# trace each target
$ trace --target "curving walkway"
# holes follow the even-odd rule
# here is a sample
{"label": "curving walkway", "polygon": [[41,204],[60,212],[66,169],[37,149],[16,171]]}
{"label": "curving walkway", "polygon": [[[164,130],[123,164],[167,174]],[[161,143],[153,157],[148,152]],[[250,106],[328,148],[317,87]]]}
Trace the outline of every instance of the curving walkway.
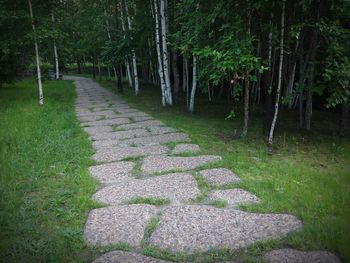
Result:
{"label": "curving walkway", "polygon": [[[212,249],[237,249],[246,247],[260,241],[285,237],[292,231],[299,231],[303,224],[295,216],[284,214],[261,214],[244,212],[238,209],[239,204],[259,203],[259,198],[243,189],[217,190],[213,191],[201,202],[196,201],[201,192],[196,180],[201,177],[211,185],[218,186],[239,181],[238,177],[231,171],[224,168],[211,168],[222,158],[218,156],[201,155],[199,146],[191,143],[187,135],[163,124],[145,113],[132,108],[120,98],[101,87],[90,79],[75,77],[66,77],[75,83],[78,95],[76,103],[76,112],[83,128],[89,135],[96,152],[93,157],[97,164],[89,169],[91,175],[100,182],[100,189],[91,197],[106,207],[92,210],[89,215],[84,230],[84,239],[89,246],[105,246],[121,244],[127,244],[136,251],[145,244],[173,252],[189,253],[206,252]],[[305,252],[289,249],[282,249],[267,253],[264,259],[269,262],[340,262],[335,256],[326,252]],[[166,262],[161,260],[144,256],[133,252],[116,251],[105,254],[94,262]],[[224,208],[217,208],[209,204],[223,199],[228,205]],[[157,222],[149,235],[145,238],[145,231],[153,222]]]}

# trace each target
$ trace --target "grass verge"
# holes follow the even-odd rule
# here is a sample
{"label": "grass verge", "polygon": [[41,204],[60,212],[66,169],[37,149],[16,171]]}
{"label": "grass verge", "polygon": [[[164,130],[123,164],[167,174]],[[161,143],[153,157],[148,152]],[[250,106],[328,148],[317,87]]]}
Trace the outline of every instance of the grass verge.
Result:
{"label": "grass verge", "polygon": [[37,86],[35,80],[26,80],[0,88],[0,228],[1,235],[0,244],[0,262],[74,262],[93,261],[98,251],[88,248],[83,241],[83,229],[89,210],[95,206],[90,197],[96,190],[96,184],[88,173],[87,168],[91,162],[92,149],[87,136],[80,127],[74,111],[76,94],[72,83],[67,81],[48,81],[44,83],[45,106],[39,107],[37,103]]}

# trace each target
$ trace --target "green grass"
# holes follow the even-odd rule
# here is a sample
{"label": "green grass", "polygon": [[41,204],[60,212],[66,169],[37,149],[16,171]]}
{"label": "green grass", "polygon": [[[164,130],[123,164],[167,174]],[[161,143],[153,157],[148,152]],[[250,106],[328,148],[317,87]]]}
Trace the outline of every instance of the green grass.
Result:
{"label": "green grass", "polygon": [[37,86],[35,80],[26,80],[0,88],[0,230],[1,235],[0,244],[0,262],[75,262],[92,261],[99,251],[87,248],[83,240],[83,229],[89,210],[95,206],[91,199],[92,194],[96,191],[96,184],[87,171],[88,165],[92,163],[90,159],[92,151],[87,135],[80,128],[74,112],[75,90],[72,83],[65,81],[50,81],[44,82],[45,106],[39,107],[37,103]]}
{"label": "green grass", "polygon": [[[241,183],[230,186],[243,188],[257,195],[261,200],[261,204],[245,206],[247,211],[289,213],[295,215],[303,221],[304,226],[301,232],[292,234],[282,241],[274,242],[270,245],[253,246],[247,251],[252,255],[261,254],[267,250],[284,246],[310,250],[319,249],[329,250],[337,254],[345,262],[350,262],[350,223],[350,141],[336,137],[337,123],[337,116],[330,112],[314,112],[312,132],[299,132],[297,128],[297,121],[293,115],[285,114],[277,129],[274,147],[267,146],[263,131],[263,115],[257,106],[253,116],[250,121],[249,133],[246,138],[235,139],[235,134],[239,132],[242,122],[240,118],[225,120],[233,105],[224,100],[215,100],[210,103],[205,96],[196,97],[195,114],[188,114],[185,109],[183,101],[178,105],[170,108],[162,108],[159,89],[142,84],[139,96],[135,97],[126,84],[123,98],[133,106],[150,114],[168,125],[185,132],[191,137],[192,141],[200,146],[203,154],[214,154],[219,155],[224,159],[219,164],[234,171],[241,179]],[[114,92],[114,81],[99,81],[102,85]],[[210,190],[203,187],[206,193]],[[241,115],[238,110],[237,116]]]}
{"label": "green grass", "polygon": [[126,203],[131,204],[146,204],[158,206],[162,206],[165,205],[170,204],[170,200],[161,198],[142,197],[141,197],[137,197],[133,198]]}

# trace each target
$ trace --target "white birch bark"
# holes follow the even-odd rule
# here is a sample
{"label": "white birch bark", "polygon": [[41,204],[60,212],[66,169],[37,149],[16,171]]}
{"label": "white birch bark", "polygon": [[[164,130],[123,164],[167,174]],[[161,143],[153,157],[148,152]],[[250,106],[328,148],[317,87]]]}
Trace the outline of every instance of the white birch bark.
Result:
{"label": "white birch bark", "polygon": [[[137,96],[139,92],[139,83],[138,76],[137,65],[136,54],[134,49],[131,50],[132,54],[132,58],[133,70],[134,83],[135,95]],[[131,19],[129,14],[127,0],[125,0],[125,11],[127,19],[128,24],[128,28],[131,33],[132,30]]]}
{"label": "white birch bark", "polygon": [[[58,80],[59,78],[59,66],[58,55],[56,42],[54,39],[54,51],[55,67],[55,79]],[[52,11],[51,16],[51,17],[53,25],[55,24],[55,21],[54,14]]]}
{"label": "white birch bark", "polygon": [[159,26],[158,7],[157,0],[154,0],[154,9],[156,28],[156,46],[158,62],[158,70],[160,81],[161,88],[162,94],[162,105],[165,106],[167,105],[166,97],[165,92],[166,86],[164,77],[163,64],[161,53],[160,41],[159,32]]}
{"label": "white birch bark", "polygon": [[34,32],[34,41],[36,58],[37,74],[38,83],[39,93],[39,104],[41,107],[44,103],[43,91],[42,84],[41,76],[40,63],[39,50],[36,35],[35,35],[36,33],[34,21],[33,11],[32,10],[32,5],[31,0],[28,0],[29,10],[31,19],[33,34]]}
{"label": "white birch bark", "polygon": [[[110,31],[110,27],[108,19],[106,10],[104,8],[104,13],[106,20],[106,28],[107,36],[109,41],[112,42],[111,34]],[[115,65],[113,65],[113,70],[114,76],[116,81],[118,81],[118,79],[116,71]],[[110,79],[110,70],[108,66],[108,73]]]}
{"label": "white birch bark", "polygon": [[282,73],[284,46],[284,32],[285,12],[285,0],[283,2],[282,8],[281,23],[281,31],[280,50],[280,55],[279,70],[278,83],[276,97],[275,106],[275,110],[273,120],[271,126],[268,140],[269,144],[273,144],[273,139],[274,131],[277,120],[278,112],[279,108],[279,104],[281,89]]}
{"label": "white birch bark", "polygon": [[171,88],[169,72],[169,62],[168,58],[167,41],[167,30],[166,15],[165,4],[166,6],[165,0],[160,0],[160,9],[161,25],[161,29],[163,56],[163,67],[164,71],[165,89],[165,97],[168,105],[172,105],[173,104],[172,99]]}
{"label": "white birch bark", "polygon": [[193,113],[194,109],[194,101],[197,85],[197,57],[195,56],[193,56],[193,71],[192,86],[190,98],[189,104],[189,108],[188,109],[190,113]]}
{"label": "white birch bark", "polygon": [[[126,74],[129,84],[130,87],[132,87],[132,81],[130,69],[130,65],[128,60],[126,60],[125,63],[126,70]],[[124,15],[123,6],[121,2],[120,3],[121,19],[122,28],[123,32],[124,32],[126,32],[126,29],[124,19]],[[124,40],[126,37],[125,38],[125,33],[124,34]]]}

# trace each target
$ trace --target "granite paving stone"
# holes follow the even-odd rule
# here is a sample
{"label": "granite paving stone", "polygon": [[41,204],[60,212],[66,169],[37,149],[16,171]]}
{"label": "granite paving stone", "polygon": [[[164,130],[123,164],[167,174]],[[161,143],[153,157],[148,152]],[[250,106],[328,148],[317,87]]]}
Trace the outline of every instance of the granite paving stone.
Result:
{"label": "granite paving stone", "polygon": [[127,244],[134,247],[138,247],[143,237],[145,229],[150,220],[156,213],[157,209],[155,206],[147,205],[123,205],[121,206],[112,206],[104,208],[95,209],[90,211],[86,224],[85,223],[84,236],[85,242],[90,246],[99,246],[114,245],[120,243]]}
{"label": "granite paving stone", "polygon": [[93,146],[96,150],[97,149],[108,147],[119,146],[125,145],[123,146],[135,145],[139,146],[146,145],[152,145],[171,142],[185,142],[190,140],[188,136],[186,134],[182,133],[169,133],[171,134],[156,135],[152,136],[135,138],[122,140],[107,140],[97,141],[93,142]]}
{"label": "granite paving stone", "polygon": [[249,213],[233,209],[221,209],[210,206],[198,205],[185,205],[183,206],[171,206],[167,208],[162,212],[159,223],[150,238],[150,244],[175,252],[185,252],[190,253],[207,251],[211,249],[238,249],[246,247],[259,241],[284,237],[292,231],[301,230],[302,224],[295,216],[284,214],[265,214]]}
{"label": "granite paving stone", "polygon": [[206,164],[221,160],[221,156],[205,155],[193,157],[171,157],[162,155],[160,156],[150,156],[145,158],[141,166],[141,171],[149,174],[154,173],[159,173],[173,171],[184,171],[194,169],[198,167],[202,166]]}
{"label": "granite paving stone", "polygon": [[151,134],[158,135],[163,134],[172,133],[176,132],[176,129],[170,127],[162,126],[152,126],[148,127],[148,129],[149,130]]}
{"label": "granite paving stone", "polygon": [[119,125],[117,128],[119,130],[128,130],[132,129],[145,128],[155,126],[160,126],[164,125],[161,121],[155,120],[148,120],[150,121],[145,121],[128,124]]}
{"label": "granite paving stone", "polygon": [[200,171],[199,174],[207,180],[210,184],[219,186],[224,185],[230,183],[234,183],[239,181],[240,179],[231,171],[225,168],[216,168],[212,169],[208,169]]}
{"label": "granite paving stone", "polygon": [[94,140],[103,140],[110,139],[117,140],[128,139],[138,137],[142,137],[149,136],[150,134],[147,130],[143,129],[136,129],[132,130],[122,131],[109,132],[92,134],[91,137]]}
{"label": "granite paving stone", "polygon": [[156,120],[150,116],[135,116],[131,118],[134,120],[132,121],[137,122],[149,120]]}
{"label": "granite paving stone", "polygon": [[196,197],[200,192],[197,186],[196,180],[194,179],[192,175],[184,173],[174,173],[161,176],[151,177],[144,179],[138,179],[130,180],[107,186],[101,189],[93,195],[93,199],[99,202],[110,205],[120,204],[137,197],[154,198],[167,199],[174,203],[181,203],[189,201],[196,198]]}
{"label": "granite paving stone", "polygon": [[101,133],[112,132],[113,130],[112,126],[93,126],[91,127],[86,127],[82,128],[89,134],[92,135]]}
{"label": "granite paving stone", "polygon": [[116,147],[104,149],[100,149],[93,155],[93,159],[98,162],[107,162],[118,161],[124,159],[128,157],[137,157],[149,155],[155,155],[166,154],[168,150],[168,148],[164,146],[158,145],[149,145],[147,146],[143,146],[133,147],[129,146],[125,147]]}
{"label": "granite paving stone", "polygon": [[200,151],[200,147],[196,144],[177,144],[174,148],[172,152],[172,154],[176,154],[191,153],[196,153]]}
{"label": "granite paving stone", "polygon": [[244,204],[257,203],[260,201],[259,198],[252,194],[242,189],[236,189],[218,190],[210,192],[208,198],[209,202],[215,201],[222,200],[226,201],[229,206],[236,206]]}
{"label": "granite paving stone", "polygon": [[131,122],[130,119],[126,118],[118,118],[116,119],[108,119],[96,121],[87,122],[81,123],[81,126],[85,126],[90,127],[95,126],[99,126],[114,125],[127,124]]}
{"label": "granite paving stone", "polygon": [[286,248],[288,249],[284,249],[274,250],[267,253],[264,258],[268,263],[323,263],[339,263],[341,262],[338,257],[331,253],[326,251],[302,251]]}
{"label": "granite paving stone", "polygon": [[93,263],[164,263],[171,262],[150,257],[135,253],[124,251],[113,251],[103,255],[96,259]]}
{"label": "granite paving stone", "polygon": [[124,161],[120,161],[120,162],[109,163],[90,167],[89,170],[90,174],[97,179],[101,183],[108,184],[115,183],[119,183],[124,181],[131,180],[131,173],[136,163]]}

